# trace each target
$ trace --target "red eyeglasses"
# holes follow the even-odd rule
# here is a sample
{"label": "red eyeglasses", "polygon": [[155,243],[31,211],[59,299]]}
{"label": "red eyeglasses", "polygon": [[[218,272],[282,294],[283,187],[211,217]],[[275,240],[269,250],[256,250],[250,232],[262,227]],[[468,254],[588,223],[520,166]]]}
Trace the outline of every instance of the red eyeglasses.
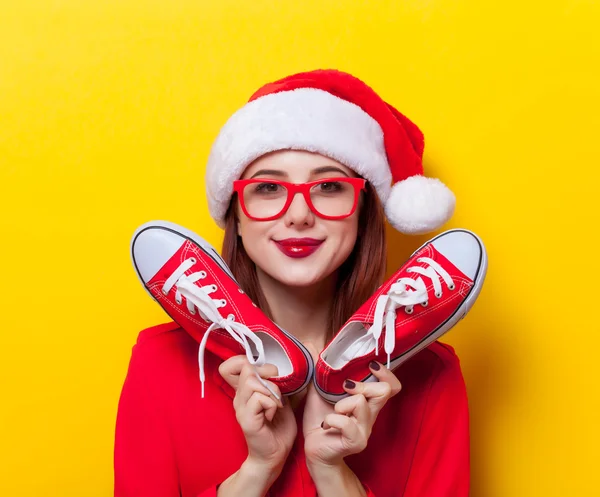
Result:
{"label": "red eyeglasses", "polygon": [[282,181],[262,178],[239,180],[233,181],[234,189],[237,193],[243,211],[248,218],[259,221],[266,221],[276,219],[283,215],[289,207],[297,193],[301,193],[310,209],[321,218],[332,220],[337,220],[345,218],[353,214],[357,208],[360,191],[365,190],[366,180],[362,178],[339,177],[334,178],[326,178],[305,183],[298,184]]}

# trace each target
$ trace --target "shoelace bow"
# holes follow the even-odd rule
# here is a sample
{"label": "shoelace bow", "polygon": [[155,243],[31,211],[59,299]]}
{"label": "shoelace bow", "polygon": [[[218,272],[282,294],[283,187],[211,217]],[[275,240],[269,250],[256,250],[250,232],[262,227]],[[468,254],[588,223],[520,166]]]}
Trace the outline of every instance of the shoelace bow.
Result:
{"label": "shoelace bow", "polygon": [[[199,347],[198,357],[202,395],[204,399],[205,370],[204,365],[204,353],[210,333],[216,329],[223,329],[244,348],[248,361],[254,366],[256,375],[260,382],[278,399],[280,398],[260,376],[256,370],[257,366],[265,365],[265,356],[263,344],[259,337],[243,323],[236,322],[234,317],[231,313],[227,318],[223,317],[218,309],[223,305],[221,300],[213,299],[209,296],[217,289],[216,285],[210,285],[199,287],[195,283],[206,276],[206,272],[201,271],[185,275],[186,271],[196,263],[195,259],[191,258],[183,262],[165,282],[162,292],[166,294],[174,285],[176,289],[176,302],[182,303],[182,295],[186,299],[189,312],[195,314],[197,308],[202,318],[212,323],[204,334]],[[258,353],[258,358],[254,358],[248,339],[254,344]],[[222,305],[217,306],[215,301]]]}
{"label": "shoelace bow", "polygon": [[[413,306],[417,304],[427,304],[429,299],[426,285],[421,277],[415,278],[404,277],[397,280],[390,288],[387,293],[378,297],[374,315],[374,321],[367,333],[351,344],[343,355],[344,360],[348,361],[370,352],[374,347],[379,356],[379,340],[385,326],[384,349],[387,355],[387,367],[390,368],[390,357],[395,347],[396,339],[395,327],[396,309],[405,306],[408,313],[412,313]],[[406,272],[417,273],[430,279],[433,283],[435,296],[440,299],[442,295],[442,286],[440,282],[440,275],[450,290],[454,288],[454,283],[448,272],[441,267],[439,263],[428,257],[422,257],[416,260],[430,265],[425,268],[418,266],[411,266]]]}

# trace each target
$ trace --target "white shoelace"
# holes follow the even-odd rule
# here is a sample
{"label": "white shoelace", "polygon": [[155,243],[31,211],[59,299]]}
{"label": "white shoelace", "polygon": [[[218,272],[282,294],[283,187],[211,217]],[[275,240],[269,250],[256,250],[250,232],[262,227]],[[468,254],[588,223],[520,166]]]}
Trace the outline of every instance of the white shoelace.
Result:
{"label": "white shoelace", "polygon": [[[396,309],[404,305],[407,314],[412,314],[414,305],[419,304],[428,305],[427,286],[421,277],[413,278],[403,277],[391,286],[387,293],[378,297],[374,315],[374,321],[367,333],[351,344],[343,354],[343,360],[349,361],[369,352],[375,348],[377,356],[379,352],[379,339],[385,326],[384,349],[387,355],[387,367],[390,368],[390,356],[395,347],[396,337],[395,331]],[[421,257],[416,261],[427,263],[429,267],[412,266],[406,270],[411,273],[417,273],[430,279],[433,283],[436,298],[442,298],[442,286],[440,282],[440,275],[450,290],[454,289],[454,282],[448,273],[433,259],[426,257]]]}
{"label": "white shoelace", "polygon": [[[176,293],[175,298],[177,303],[182,304],[182,296],[186,298],[188,311],[192,314],[196,314],[196,308],[204,320],[212,322],[204,335],[199,346],[198,357],[202,395],[204,399],[205,372],[204,367],[204,354],[208,337],[212,331],[219,328],[223,329],[244,348],[248,360],[254,367],[265,365],[265,356],[263,344],[259,337],[245,325],[236,321],[232,313],[225,319],[220,313],[218,309],[226,304],[225,300],[212,299],[209,295],[217,290],[216,285],[209,285],[200,287],[195,284],[197,281],[206,277],[206,272],[201,271],[185,275],[186,271],[195,264],[196,260],[191,258],[184,261],[165,282],[162,290],[164,294],[168,294],[172,287],[176,286]],[[255,374],[261,383],[278,399],[280,398],[272,389],[259,375],[255,369]],[[254,358],[248,339],[254,344],[258,353],[258,358]]]}

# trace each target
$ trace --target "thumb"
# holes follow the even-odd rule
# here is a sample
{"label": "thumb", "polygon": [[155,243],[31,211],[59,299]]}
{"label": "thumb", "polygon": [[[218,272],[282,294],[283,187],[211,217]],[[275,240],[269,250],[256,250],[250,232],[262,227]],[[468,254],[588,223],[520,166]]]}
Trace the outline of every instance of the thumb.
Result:
{"label": "thumb", "polygon": [[273,364],[269,363],[265,363],[264,365],[256,367],[256,370],[261,378],[268,379],[268,378],[277,377],[279,373],[277,366]]}

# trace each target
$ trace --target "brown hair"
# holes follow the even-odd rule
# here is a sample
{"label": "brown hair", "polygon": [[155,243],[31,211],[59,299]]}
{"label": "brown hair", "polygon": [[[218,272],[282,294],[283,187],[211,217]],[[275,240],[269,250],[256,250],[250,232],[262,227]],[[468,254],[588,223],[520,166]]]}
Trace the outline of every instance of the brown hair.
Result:
{"label": "brown hair", "polygon": [[[330,313],[330,332],[325,341],[330,340],[359,307],[371,296],[382,282],[386,266],[386,235],[383,209],[380,201],[370,184],[366,183],[366,191],[363,195],[359,216],[358,237],[352,252],[338,270],[338,290],[334,299]],[[222,250],[222,255],[241,287],[247,294],[270,319],[272,317],[268,304],[259,284],[255,265],[246,252],[237,233],[237,217],[236,212],[237,198],[234,193],[226,215],[225,233]]]}

